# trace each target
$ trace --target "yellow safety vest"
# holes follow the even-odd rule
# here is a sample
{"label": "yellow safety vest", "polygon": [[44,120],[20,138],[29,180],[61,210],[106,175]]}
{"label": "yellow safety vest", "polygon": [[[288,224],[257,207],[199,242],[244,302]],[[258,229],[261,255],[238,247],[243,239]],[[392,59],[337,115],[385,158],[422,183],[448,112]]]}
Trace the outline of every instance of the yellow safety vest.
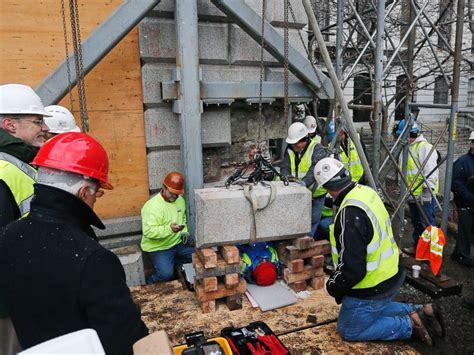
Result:
{"label": "yellow safety vest", "polygon": [[[363,210],[367,215],[371,222],[374,233],[372,240],[367,246],[366,267],[366,276],[352,288],[356,289],[371,288],[392,277],[398,272],[399,256],[398,248],[393,236],[390,217],[382,201],[375,191],[369,187],[361,185],[356,185],[345,197],[335,217],[335,221],[343,209],[349,206],[354,206]],[[336,268],[339,262],[340,255],[336,245],[336,240],[334,234],[334,224],[330,226],[330,239],[333,261]],[[353,226],[346,226],[349,228]]]}
{"label": "yellow safety vest", "polygon": [[[301,180],[304,178],[309,171],[312,163],[312,155],[315,148],[318,143],[312,139],[309,144],[304,154],[301,158],[297,168],[296,165],[296,154],[292,149],[288,149],[289,156],[291,165],[291,175]],[[322,187],[316,188],[318,189],[313,189],[313,185],[307,187],[313,191],[313,198],[318,198],[327,194],[327,190]]]}
{"label": "yellow safety vest", "polygon": [[316,142],[317,143],[321,143],[321,136],[317,135],[316,135],[312,138],[311,139],[311,140]]}
{"label": "yellow safety vest", "polygon": [[358,154],[355,145],[352,140],[348,138],[348,156],[342,148],[340,156],[341,160],[346,168],[350,171],[353,181],[358,182],[362,177],[364,173],[364,170]]}
{"label": "yellow safety vest", "polygon": [[[412,183],[419,170],[418,167],[422,165],[419,159],[419,154],[420,150],[423,145],[430,144],[425,141],[421,141],[409,146],[411,154],[408,155],[407,168],[407,173],[406,177],[409,185]],[[417,196],[421,195],[423,190],[424,184],[420,184],[423,180],[421,173],[416,180],[415,184],[414,184],[412,189],[418,186],[415,190],[411,190],[416,197]],[[439,188],[439,183],[437,180],[436,186],[433,192],[437,193]],[[411,157],[414,156],[415,160]]]}
{"label": "yellow safety vest", "polygon": [[4,181],[9,187],[20,210],[21,217],[25,217],[30,211],[30,203],[34,193],[33,185],[35,182],[37,173],[35,169],[12,155],[6,153],[0,152],[0,179]]}

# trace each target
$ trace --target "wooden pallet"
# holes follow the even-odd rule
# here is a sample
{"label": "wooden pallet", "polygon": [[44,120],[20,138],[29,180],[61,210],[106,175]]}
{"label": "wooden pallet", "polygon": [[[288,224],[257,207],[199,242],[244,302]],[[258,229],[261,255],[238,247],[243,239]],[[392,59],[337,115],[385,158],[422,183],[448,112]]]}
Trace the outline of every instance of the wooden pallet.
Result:
{"label": "wooden pallet", "polygon": [[237,247],[228,245],[219,248],[218,253],[211,248],[203,248],[199,249],[192,255],[193,265],[196,272],[195,276],[194,287],[199,304],[203,313],[209,313],[216,311],[216,301],[222,299],[224,300],[230,310],[242,309],[242,297],[246,290],[246,282],[241,278],[240,273],[242,269],[242,262]]}
{"label": "wooden pallet", "polygon": [[283,278],[286,282],[296,293],[304,290],[309,286],[315,289],[320,289],[324,288],[324,255],[330,253],[330,246],[328,241],[314,241],[312,237],[306,236],[294,239],[291,244],[285,243],[279,243],[277,247],[281,263],[286,266],[283,270]]}

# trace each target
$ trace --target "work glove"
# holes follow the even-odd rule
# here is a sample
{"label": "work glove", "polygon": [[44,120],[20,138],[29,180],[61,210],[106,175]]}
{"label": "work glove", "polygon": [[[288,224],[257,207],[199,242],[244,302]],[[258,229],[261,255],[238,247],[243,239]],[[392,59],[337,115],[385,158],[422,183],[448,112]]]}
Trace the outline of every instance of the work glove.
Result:
{"label": "work glove", "polygon": [[191,236],[188,232],[183,232],[181,235],[182,242],[183,244],[188,246],[193,247],[195,246],[195,238]]}
{"label": "work glove", "polygon": [[432,200],[432,195],[430,190],[428,187],[424,187],[422,192],[421,199],[421,205],[430,204]]}

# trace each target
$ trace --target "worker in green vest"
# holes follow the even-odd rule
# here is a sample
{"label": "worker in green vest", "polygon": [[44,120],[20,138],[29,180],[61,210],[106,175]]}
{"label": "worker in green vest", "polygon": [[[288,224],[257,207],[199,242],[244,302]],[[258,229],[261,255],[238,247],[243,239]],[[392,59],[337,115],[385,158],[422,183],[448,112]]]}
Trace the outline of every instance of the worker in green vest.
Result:
{"label": "worker in green vest", "polygon": [[303,121],[308,130],[309,135],[311,139],[316,141],[317,143],[321,143],[321,136],[317,134],[317,127],[318,129],[316,118],[308,114]]}
{"label": "worker in green vest", "polygon": [[404,279],[404,271],[399,266],[399,251],[393,236],[390,217],[383,203],[374,189],[352,181],[351,174],[340,161],[332,158],[324,158],[316,164],[314,171],[317,184],[326,188],[338,208],[330,232],[330,239],[332,255],[335,271],[326,284],[328,293],[335,298],[337,303],[342,305],[339,314],[337,328],[344,340],[358,341],[408,339],[413,336],[432,346],[432,336],[443,336],[441,316],[438,309],[432,305],[416,305],[394,302],[393,298],[399,291]]}
{"label": "worker in green vest", "polygon": [[295,122],[289,128],[286,140],[288,147],[285,152],[281,168],[281,174],[288,177],[290,181],[296,181],[312,191],[312,218],[310,235],[314,237],[320,221],[326,193],[325,189],[316,187],[313,173],[314,167],[318,161],[326,157],[327,153],[321,144],[310,138],[307,127],[302,122]]}
{"label": "worker in green vest", "polygon": [[[413,239],[413,245],[402,250],[414,256],[419,238],[428,225],[436,226],[435,212],[436,206],[436,201],[432,196],[438,192],[439,180],[439,170],[437,167],[438,154],[435,149],[428,159],[422,170],[422,174],[419,174],[411,190],[414,196],[410,196],[408,201],[413,229],[412,237]],[[406,178],[409,185],[411,185],[427,157],[433,146],[425,139],[421,132],[417,123],[415,121],[409,133],[409,149]],[[423,218],[415,202],[415,198],[419,202],[428,220]]]}
{"label": "worker in green vest", "polygon": [[[30,203],[33,196],[33,186],[36,176],[36,170],[29,165],[38,152],[39,148],[45,141],[45,133],[49,130],[42,118],[49,115],[45,110],[40,98],[29,86],[17,84],[0,85],[0,215],[0,228],[13,221],[28,214],[30,209]],[[7,311],[2,305],[0,300],[0,354],[14,354],[21,350],[12,324]]]}
{"label": "worker in green vest", "polygon": [[[362,164],[354,142],[350,138],[344,129],[341,129],[339,136],[339,140],[341,149],[339,158],[343,163],[346,168],[350,171],[353,181],[363,184],[365,183],[364,174],[364,169]],[[361,140],[361,144],[365,155],[367,156],[366,148],[363,142]]]}

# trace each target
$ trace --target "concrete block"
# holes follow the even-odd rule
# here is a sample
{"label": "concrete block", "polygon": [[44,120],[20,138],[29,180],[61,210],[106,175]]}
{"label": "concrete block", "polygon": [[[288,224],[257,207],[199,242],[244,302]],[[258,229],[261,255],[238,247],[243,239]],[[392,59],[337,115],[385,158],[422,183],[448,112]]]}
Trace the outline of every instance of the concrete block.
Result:
{"label": "concrete block", "polygon": [[132,233],[141,233],[142,227],[141,222],[141,218],[138,214],[138,216],[134,216],[117,218],[104,220],[103,222],[106,227],[106,230],[101,230],[94,227],[94,230],[98,239],[106,238],[110,238],[114,236],[118,236],[126,234],[128,235]]}
{"label": "concrete block", "polygon": [[130,246],[128,247],[118,248],[112,250],[118,257],[125,271],[126,277],[127,286],[137,286],[145,284],[144,268],[143,263],[142,253],[138,246]]}
{"label": "concrete block", "polygon": [[101,239],[103,238],[99,238],[99,243],[106,248],[110,250],[117,248],[125,247],[133,245],[137,245],[137,247],[140,243],[142,238],[142,233],[134,235],[108,238]]}
{"label": "concrete block", "polygon": [[[176,39],[175,24],[174,20],[161,18],[155,18],[147,17],[139,25],[139,32],[140,54],[142,59],[146,62],[175,62],[176,58]],[[199,22],[198,27],[199,55],[201,62],[206,62],[212,64],[228,64],[228,52],[227,48],[228,38],[228,24],[224,23]]]}
{"label": "concrete block", "polygon": [[[253,213],[249,201],[244,197],[243,187],[233,186],[228,189],[220,188],[195,189],[196,227],[196,247],[242,243],[248,243],[253,222]],[[275,200],[266,208],[256,212],[256,240],[261,241],[278,240],[298,237],[306,234],[310,231],[311,223],[311,194],[309,190],[297,184],[291,184],[285,187],[282,182],[271,182],[276,190]],[[270,196],[270,188],[262,185],[253,186],[253,191],[260,207],[265,205],[268,201]]]}
{"label": "concrete block", "polygon": [[[157,147],[163,148],[172,147],[178,147],[181,145],[179,116],[171,111],[169,107],[160,107],[156,108],[151,108],[145,111],[145,123],[146,143],[148,148]],[[206,107],[204,112],[201,117],[202,121],[202,142],[204,147],[209,147],[227,145],[231,145],[231,128],[230,107]]]}
{"label": "concrete block", "polygon": [[176,65],[168,64],[153,64],[149,63],[142,66],[142,78],[143,100],[145,107],[152,107],[163,103],[160,83],[163,81],[171,81],[173,78],[173,71],[176,67]]}
{"label": "concrete block", "polygon": [[[210,0],[197,0],[197,6],[198,14],[200,18],[214,18],[216,21],[220,18],[225,19],[226,15],[219,10],[216,6],[212,4]],[[168,16],[175,11],[175,0],[163,0],[152,10],[152,14],[156,16]]]}
{"label": "concrete block", "polygon": [[168,150],[152,151],[147,154],[149,186],[150,190],[156,190],[161,188],[163,180],[167,173],[172,171],[176,171],[184,173],[181,153],[179,149]]}
{"label": "concrete block", "polygon": [[221,66],[201,65],[202,75],[202,81],[234,81],[238,82],[241,81],[260,81],[260,69],[257,67],[248,66],[248,67],[241,66],[237,67],[225,66]]}

